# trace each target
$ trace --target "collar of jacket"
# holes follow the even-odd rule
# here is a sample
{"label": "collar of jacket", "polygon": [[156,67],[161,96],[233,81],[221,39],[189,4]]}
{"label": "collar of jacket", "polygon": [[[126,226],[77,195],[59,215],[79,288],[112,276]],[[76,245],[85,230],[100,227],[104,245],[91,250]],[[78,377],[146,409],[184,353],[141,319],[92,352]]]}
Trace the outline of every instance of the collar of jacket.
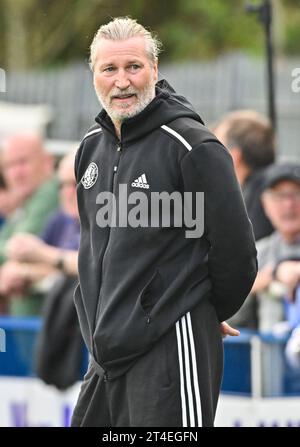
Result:
{"label": "collar of jacket", "polygon": [[[189,117],[195,119],[201,123],[204,124],[201,118],[195,111],[193,107],[183,96],[177,95],[173,88],[169,84],[166,80],[160,80],[156,85],[156,96],[147,106],[144,110],[137,115],[124,121],[121,127],[121,143],[125,144],[138,139],[153,131],[161,126],[170,122],[180,117]],[[96,122],[99,123],[103,130],[108,132],[117,138],[114,126],[106,111],[103,108],[95,119]]]}

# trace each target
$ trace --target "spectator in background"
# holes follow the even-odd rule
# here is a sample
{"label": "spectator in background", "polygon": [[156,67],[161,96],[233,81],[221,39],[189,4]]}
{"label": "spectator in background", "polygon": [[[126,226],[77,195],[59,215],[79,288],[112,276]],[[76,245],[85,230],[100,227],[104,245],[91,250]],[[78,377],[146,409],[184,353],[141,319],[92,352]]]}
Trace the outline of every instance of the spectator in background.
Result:
{"label": "spectator in background", "polygon": [[237,177],[242,189],[243,194],[248,214],[253,226],[256,241],[272,233],[273,229],[269,219],[264,212],[261,202],[261,196],[264,180],[264,168],[273,163],[275,158],[275,153],[274,134],[271,126],[268,120],[257,112],[248,110],[240,110],[227,114],[214,128],[214,132],[218,138],[230,151],[232,156]]}
{"label": "spectator in background", "polygon": [[[46,222],[50,215],[58,206],[58,186],[56,181],[53,176],[53,160],[51,156],[45,152],[42,141],[39,137],[33,134],[24,133],[9,137],[4,143],[1,156],[1,162],[5,184],[9,190],[13,190],[18,199],[18,206],[7,218],[0,231],[0,283],[2,287],[8,281],[11,276],[11,265],[6,263],[7,259],[5,251],[5,247],[7,243],[12,237],[21,232],[26,232],[39,235],[44,227]],[[39,305],[34,296],[26,300],[27,313],[35,313]],[[24,287],[24,279],[14,282],[11,292],[16,292]],[[13,305],[10,306],[12,313],[19,313],[17,309],[21,300],[17,300],[15,310]],[[8,303],[6,294],[2,295],[2,304]],[[2,305],[2,312],[5,310]],[[10,302],[13,304],[14,300]]]}
{"label": "spectator in background", "polygon": [[2,225],[6,219],[22,202],[22,198],[19,193],[21,192],[20,188],[16,188],[16,189],[12,187],[8,188],[4,178],[2,164],[1,166],[2,158],[1,160],[2,151],[0,151],[0,230]]}
{"label": "spectator in background", "polygon": [[[241,187],[248,214],[253,226],[256,241],[272,233],[273,228],[269,219],[264,212],[261,201],[261,197],[264,181],[264,171],[266,167],[274,162],[275,152],[274,135],[270,123],[265,117],[254,111],[248,110],[237,110],[226,115],[214,128],[214,132],[223,144],[229,149],[233,159],[236,174]],[[253,328],[257,328],[258,322],[256,297],[252,296],[251,299],[247,299],[237,314],[233,318],[229,320],[231,324],[242,327]]]}
{"label": "spectator in background", "polygon": [[[300,164],[273,165],[267,169],[262,200],[265,211],[276,231],[271,235],[261,240],[257,244],[259,271],[251,292],[259,295],[259,329],[263,331],[270,331],[276,323],[285,319],[283,297],[293,300],[296,288],[300,280]],[[252,299],[250,294],[247,300]]]}
{"label": "spectator in background", "polygon": [[[63,158],[59,164],[58,175],[60,190],[60,197],[61,209],[54,214],[50,219],[46,227],[41,239],[34,235],[21,233],[11,238],[7,244],[6,251],[10,261],[7,264],[6,276],[0,287],[1,292],[9,295],[14,292],[14,283],[23,284],[23,288],[18,292],[26,292],[26,288],[31,285],[46,278],[50,279],[50,286],[55,281],[58,271],[62,271],[68,275],[77,275],[77,252],[79,245],[80,230],[77,203],[76,190],[76,184],[74,174],[74,161],[75,153],[73,152]],[[22,304],[25,300],[25,307],[22,315],[27,314],[26,301],[27,297],[22,296],[17,298]],[[40,295],[40,310],[42,300]]]}

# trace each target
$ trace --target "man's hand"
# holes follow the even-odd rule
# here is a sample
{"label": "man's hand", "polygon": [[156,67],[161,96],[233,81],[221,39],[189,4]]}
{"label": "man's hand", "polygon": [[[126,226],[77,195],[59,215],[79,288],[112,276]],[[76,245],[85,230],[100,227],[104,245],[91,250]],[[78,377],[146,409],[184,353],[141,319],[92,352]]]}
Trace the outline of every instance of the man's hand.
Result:
{"label": "man's hand", "polygon": [[240,332],[236,329],[232,328],[229,324],[224,321],[225,322],[220,323],[220,329],[222,337],[224,338],[228,335],[233,336],[239,336],[240,334]]}

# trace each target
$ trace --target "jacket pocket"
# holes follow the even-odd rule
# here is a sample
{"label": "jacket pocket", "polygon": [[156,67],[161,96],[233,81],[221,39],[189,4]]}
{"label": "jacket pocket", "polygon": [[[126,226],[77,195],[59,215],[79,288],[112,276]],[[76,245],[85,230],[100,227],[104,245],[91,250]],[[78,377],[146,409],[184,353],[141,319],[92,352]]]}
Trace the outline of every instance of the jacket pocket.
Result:
{"label": "jacket pocket", "polygon": [[155,272],[147,283],[142,290],[139,297],[141,306],[145,314],[149,315],[162,294],[163,290],[163,282],[160,274],[157,269]]}

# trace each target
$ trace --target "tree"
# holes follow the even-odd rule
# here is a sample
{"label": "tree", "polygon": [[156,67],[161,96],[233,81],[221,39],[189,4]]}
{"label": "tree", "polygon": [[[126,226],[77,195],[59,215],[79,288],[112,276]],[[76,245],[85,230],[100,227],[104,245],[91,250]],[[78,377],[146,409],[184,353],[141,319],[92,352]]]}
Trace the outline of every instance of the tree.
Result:
{"label": "tree", "polygon": [[[163,42],[165,50],[161,56],[162,60],[169,61],[208,58],[229,50],[242,49],[260,54],[264,50],[262,29],[255,17],[245,13],[244,0],[159,0],[88,0],[0,0],[0,39],[4,43],[0,57],[0,66],[6,69],[23,69],[37,67],[47,67],[59,64],[65,64],[73,60],[87,60],[90,44],[94,34],[100,25],[108,21],[111,17],[129,15],[155,31]],[[300,21],[299,0],[275,0],[281,4],[285,17],[283,21],[283,48],[290,53],[300,54]]]}

